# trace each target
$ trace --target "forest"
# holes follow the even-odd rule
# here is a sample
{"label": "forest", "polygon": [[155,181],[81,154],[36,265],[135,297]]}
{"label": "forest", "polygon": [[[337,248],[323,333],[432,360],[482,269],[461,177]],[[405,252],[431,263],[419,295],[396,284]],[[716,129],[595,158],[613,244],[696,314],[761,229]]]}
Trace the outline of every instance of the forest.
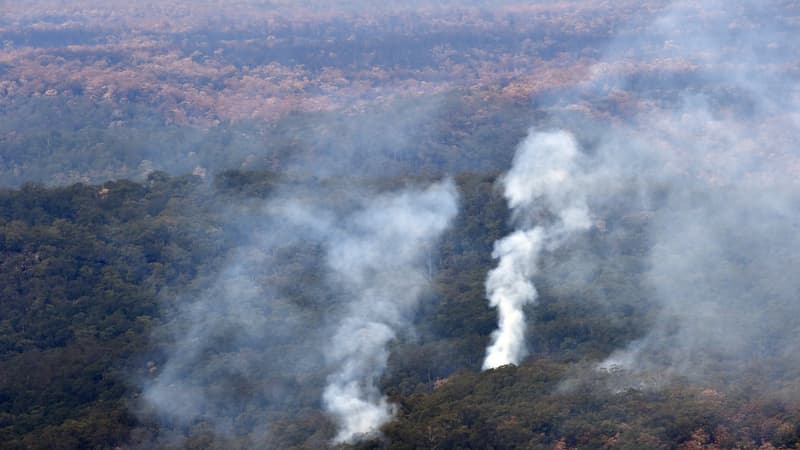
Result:
{"label": "forest", "polygon": [[800,449],[800,286],[793,271],[800,260],[800,90],[800,54],[792,43],[800,34],[800,6],[784,0],[598,2],[584,1],[447,0],[442,2],[274,1],[124,3],[120,2],[34,0],[26,4],[0,3],[0,354],[0,449]]}
{"label": "forest", "polygon": [[[234,431],[220,434],[209,417],[189,423],[162,423],[154,412],[139,412],[137,383],[156,377],[169,354],[170,338],[154,332],[180,314],[175,298],[202,295],[242,232],[240,225],[219,214],[232,199],[262,199],[279,187],[274,172],[224,172],[210,185],[195,175],[172,177],[156,171],[143,184],[123,181],[53,188],[32,184],[2,194],[2,372],[3,448],[109,448],[120,446],[203,448],[319,448],[330,439],[332,424],[319,410],[319,394],[325,373],[305,372],[300,376],[262,361],[280,359],[273,349],[230,342],[231,336],[215,336],[202,367],[211,395],[225,394],[221,406]],[[595,228],[583,240],[605,263],[582,292],[564,296],[542,279],[538,304],[530,312],[533,324],[524,339],[536,352],[521,364],[480,373],[480,362],[495,319],[484,299],[483,280],[491,265],[491,243],[507,232],[506,208],[495,187],[494,175],[463,174],[456,179],[463,203],[451,231],[439,244],[436,275],[414,322],[417,334],[393,341],[387,368],[379,383],[398,409],[397,420],[387,425],[380,440],[358,443],[360,448],[791,448],[798,442],[799,404],[787,401],[781,390],[796,391],[796,377],[781,381],[787,385],[778,391],[773,376],[791,370],[779,356],[758,362],[731,381],[727,360],[712,361],[701,382],[681,375],[656,388],[620,389],[620,374],[594,371],[590,363],[643,334],[655,311],[640,285],[646,264],[648,221],[632,211],[610,211],[603,229]],[[332,306],[319,304],[319,281],[309,269],[319,257],[319,247],[283,249],[281,266],[253,270],[288,297],[284,301],[311,314]],[[258,372],[235,375],[213,366],[216,358],[228,358],[233,351],[256,361]],[[287,354],[303,350],[303,342],[270,342]],[[405,181],[379,180],[380,190]],[[264,420],[269,422],[269,436],[262,437]],[[173,433],[186,439],[172,445]]]}

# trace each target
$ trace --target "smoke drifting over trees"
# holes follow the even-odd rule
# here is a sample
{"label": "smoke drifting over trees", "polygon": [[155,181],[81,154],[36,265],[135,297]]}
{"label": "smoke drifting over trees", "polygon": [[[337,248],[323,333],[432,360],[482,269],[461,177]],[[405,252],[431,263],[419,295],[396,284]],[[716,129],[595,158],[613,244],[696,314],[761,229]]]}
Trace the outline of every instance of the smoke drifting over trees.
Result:
{"label": "smoke drifting over trees", "polygon": [[796,448],[800,443],[800,283],[794,273],[800,254],[800,46],[800,5],[792,1],[447,2],[162,2],[158,5],[39,0],[4,6],[0,31],[0,186],[0,211],[0,448],[638,448]]}
{"label": "smoke drifting over trees", "polygon": [[[144,385],[144,409],[184,425],[199,419],[210,421],[223,434],[234,433],[231,422],[245,405],[259,405],[275,414],[314,391],[339,428],[335,440],[342,443],[373,435],[393,416],[392,407],[376,385],[387,365],[389,343],[402,334],[410,333],[419,298],[429,284],[424,261],[433,254],[439,237],[457,212],[457,194],[452,181],[445,181],[420,189],[409,188],[377,195],[357,186],[344,187],[337,194],[349,198],[344,204],[332,202],[326,193],[309,186],[295,188],[274,197],[254,212],[231,210],[241,226],[249,222],[242,247],[231,255],[230,264],[196,300],[187,299],[165,331],[177,337],[157,379]],[[311,257],[321,258],[312,276],[317,288],[307,290],[309,305],[305,308],[287,301],[281,290],[257,280],[286,263],[278,257],[288,251],[311,251]],[[306,378],[299,392],[287,386],[264,383],[271,378],[280,379]],[[255,399],[242,399],[237,393],[242,382],[249,386]],[[302,376],[309,372],[328,373],[323,389],[322,380]],[[269,421],[258,424],[265,437],[269,434]]]}
{"label": "smoke drifting over trees", "polygon": [[323,395],[325,407],[335,418],[340,428],[336,441],[347,442],[361,435],[375,432],[393,417],[392,411],[376,384],[388,361],[388,344],[403,330],[408,327],[422,290],[427,286],[423,262],[426,252],[431,253],[439,235],[444,232],[457,211],[457,195],[452,181],[432,186],[425,191],[400,193],[375,198],[369,207],[352,216],[347,234],[335,238],[328,253],[328,263],[336,279],[340,279],[346,296],[351,298],[347,305],[346,315],[335,331],[326,354],[338,369],[330,377]]}
{"label": "smoke drifting over trees", "polygon": [[[785,45],[790,35],[779,18],[759,13],[760,4],[705,2],[702,7],[715,8],[716,13],[708,18],[698,15],[695,6],[677,2],[668,8],[639,40],[612,46],[611,56],[624,48],[639,49],[651,42],[664,42],[663,57],[684,59],[701,68],[699,73],[713,89],[698,92],[690,86],[680,92],[675,102],[634,116],[632,129],[620,135],[604,132],[605,148],[600,150],[606,163],[638,153],[651,161],[626,177],[636,177],[649,198],[651,251],[645,280],[661,310],[648,334],[600,364],[640,372],[706,377],[709,360],[725,359],[731,376],[789,353],[795,326],[778,316],[794,316],[800,306],[787,283],[793,284],[780,267],[792,267],[796,252],[792,230],[797,222],[797,140],[798,122],[791,118],[797,114],[796,73],[787,66],[765,73],[757,68],[792,61],[793,50]],[[737,23],[735,15],[743,13],[754,20],[748,25]],[[613,163],[616,171],[624,167],[624,160]],[[634,148],[624,141],[640,143]]]}

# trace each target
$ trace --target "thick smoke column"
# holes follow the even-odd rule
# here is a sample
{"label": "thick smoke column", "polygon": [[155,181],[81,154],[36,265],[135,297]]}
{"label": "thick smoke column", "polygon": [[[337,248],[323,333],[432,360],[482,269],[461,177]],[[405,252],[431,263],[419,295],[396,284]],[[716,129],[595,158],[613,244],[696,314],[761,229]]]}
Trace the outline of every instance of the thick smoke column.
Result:
{"label": "thick smoke column", "polygon": [[556,248],[570,233],[590,228],[590,223],[582,169],[577,161],[581,155],[576,141],[569,133],[558,131],[541,133],[532,132],[519,146],[511,169],[502,179],[504,194],[513,212],[513,219],[519,229],[496,243],[492,256],[499,259],[497,267],[489,272],[486,289],[491,306],[498,309],[499,327],[492,335],[492,342],[487,351],[483,366],[484,370],[508,364],[516,364],[526,355],[524,306],[535,301],[538,295],[531,279],[537,272],[539,256],[542,250]]}
{"label": "thick smoke column", "polygon": [[350,442],[365,434],[374,433],[394,416],[392,407],[380,393],[377,382],[387,364],[389,343],[400,329],[408,325],[422,291],[427,284],[422,262],[426,254],[457,213],[457,193],[451,180],[433,185],[424,191],[410,190],[377,197],[363,209],[349,217],[337,237],[329,241],[327,260],[333,284],[340,287],[345,295],[350,298],[345,310],[346,317],[338,326],[329,344],[328,355],[330,364],[338,369],[329,377],[323,396],[324,408],[331,414],[339,427],[335,442]]}

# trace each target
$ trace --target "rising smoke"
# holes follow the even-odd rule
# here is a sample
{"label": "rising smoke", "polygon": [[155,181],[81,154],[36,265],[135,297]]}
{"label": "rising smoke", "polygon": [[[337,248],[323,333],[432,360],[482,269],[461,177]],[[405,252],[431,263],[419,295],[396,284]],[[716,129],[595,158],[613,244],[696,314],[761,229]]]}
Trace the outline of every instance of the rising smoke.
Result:
{"label": "rising smoke", "polygon": [[486,290],[491,306],[498,309],[499,327],[492,335],[492,343],[487,349],[483,370],[509,364],[517,364],[526,356],[525,339],[526,322],[523,307],[535,301],[538,295],[531,279],[537,274],[540,254],[544,248],[551,250],[557,247],[573,233],[588,229],[591,224],[586,200],[584,168],[580,164],[581,153],[575,139],[565,131],[540,133],[533,132],[520,144],[511,169],[502,179],[504,194],[513,213],[513,219],[519,229],[496,243],[492,256],[500,260],[497,267],[490,272],[486,284]]}
{"label": "rising smoke", "polygon": [[327,261],[333,285],[339,285],[347,298],[346,316],[336,329],[326,353],[331,366],[336,368],[329,378],[323,397],[325,408],[334,418],[339,428],[335,441],[347,442],[366,434],[373,433],[392,418],[393,410],[381,393],[377,383],[387,364],[389,342],[395,338],[398,331],[408,327],[421,293],[427,283],[423,263],[426,253],[433,251],[433,245],[457,213],[457,196],[454,183],[447,181],[432,186],[425,190],[406,191],[377,197],[362,210],[348,218],[336,239],[329,241]]}
{"label": "rising smoke", "polygon": [[[239,216],[239,225],[252,220],[248,242],[232,254],[227,268],[193,301],[186,301],[167,331],[175,336],[175,344],[155,379],[144,386],[144,401],[166,422],[188,427],[201,420],[213,424],[217,436],[241,433],[235,418],[247,409],[263,409],[262,435],[252,445],[266,445],[272,420],[280,417],[284,409],[301,407],[309,393],[316,392],[338,429],[334,442],[349,442],[375,433],[393,417],[393,408],[382,395],[378,382],[387,364],[390,341],[409,330],[418,300],[428,283],[424,261],[458,210],[456,186],[449,179],[422,189],[412,188],[376,195],[351,186],[335,194],[345,197],[340,203],[321,197],[315,189],[290,189],[277,195],[249,219]],[[316,297],[296,300],[280,280],[292,285],[316,273],[304,288]],[[288,255],[308,253],[308,259]],[[297,266],[298,274],[283,266]],[[243,385],[249,396],[242,399]],[[328,374],[326,378],[316,378],[315,374]]]}
{"label": "rising smoke", "polygon": [[[798,346],[798,284],[791,274],[800,254],[800,190],[797,185],[800,165],[796,152],[800,126],[796,68],[779,64],[795,56],[787,42],[794,42],[769,20],[758,26],[734,21],[732,8],[716,1],[700,5],[677,3],[639,40],[630,35],[609,52],[610,63],[635,56],[651,64],[685,62],[694,76],[686,90],[668,75],[633,87],[626,77],[611,78],[598,69],[587,90],[564,96],[563,109],[573,111],[601,95],[640,90],[624,121],[611,125],[600,119],[580,135],[594,134],[591,162],[569,131],[533,132],[520,144],[512,168],[501,180],[516,231],[497,242],[492,256],[499,261],[485,283],[490,304],[498,310],[499,326],[486,353],[483,369],[518,363],[526,356],[526,307],[537,301],[536,277],[591,272],[586,266],[605,264],[603,258],[584,248],[584,260],[542,261],[591,226],[589,211],[603,215],[602,205],[627,202],[623,208],[646,221],[648,251],[642,281],[653,304],[653,319],[643,337],[622,346],[599,366],[639,374],[655,372],[703,377],[712,369],[708,362],[723,359],[730,375],[747,366],[800,368],[793,351]],[[232,254],[229,265],[211,286],[181,308],[180,319],[170,327],[175,343],[157,377],[146,386],[144,399],[168,420],[190,424],[201,419],[214,423],[220,432],[236,431],[236,416],[252,403],[224,380],[245,381],[251,397],[267,407],[261,425],[268,434],[272,408],[280,410],[301,394],[318,400],[336,425],[335,442],[346,443],[374,433],[395,414],[378,383],[387,365],[390,342],[408,330],[417,302],[427,283],[421,263],[456,212],[456,196],[451,182],[376,196],[345,192],[347,207],[335,206],[316,192],[278,194],[254,221],[250,240]],[[298,262],[284,259],[310,243],[318,250],[319,266],[303,265],[294,283],[316,273],[317,295],[308,309],[274,283],[273,269]],[[641,191],[634,199],[614,197],[625,183]],[[565,114],[553,121],[579,133],[572,115]],[[659,97],[663,90],[681,94],[666,100]],[[696,7],[715,11],[701,20]],[[737,9],[758,7],[744,1]]]}
{"label": "rising smoke", "polygon": [[[628,272],[626,280],[649,312],[644,334],[610,355],[597,366],[627,379],[616,386],[653,387],[675,375],[700,380],[738,381],[746,371],[767,373],[776,387],[787,373],[800,370],[800,361],[791,355],[798,344],[798,284],[787,268],[796,266],[800,247],[797,230],[800,219],[800,160],[797,155],[800,126],[800,97],[797,90],[797,50],[787,44],[797,38],[794,26],[777,11],[798,10],[784,2],[671,2],[652,23],[622,31],[584,85],[554,100],[552,126],[574,130],[583,139],[591,141],[591,171],[588,160],[578,164],[577,184],[564,187],[564,195],[573,196],[610,226],[599,234],[610,241],[625,231],[624,221],[637,220],[645,232],[640,244],[648,246],[639,273]],[[580,260],[561,254],[558,261],[545,253],[551,233],[543,223],[558,224],[559,206],[548,205],[548,212],[522,226],[518,220],[533,217],[525,209],[526,196],[515,199],[507,192],[510,174],[502,181],[518,230],[496,244],[494,256],[501,259],[487,281],[487,293],[499,312],[501,324],[487,353],[484,369],[517,362],[524,356],[525,319],[522,307],[537,300],[532,278],[546,279],[550,293],[578,297],[587,289],[594,279],[610,261],[587,245],[579,250]],[[639,64],[645,71],[632,78],[613,68]],[[606,104],[617,104],[614,121],[608,120]],[[615,249],[614,257],[624,258],[631,249]],[[608,304],[629,301],[611,297],[601,299]],[[539,205],[548,203],[548,194],[540,194]],[[540,174],[523,180],[547,179]],[[607,215],[611,210],[624,216]]]}

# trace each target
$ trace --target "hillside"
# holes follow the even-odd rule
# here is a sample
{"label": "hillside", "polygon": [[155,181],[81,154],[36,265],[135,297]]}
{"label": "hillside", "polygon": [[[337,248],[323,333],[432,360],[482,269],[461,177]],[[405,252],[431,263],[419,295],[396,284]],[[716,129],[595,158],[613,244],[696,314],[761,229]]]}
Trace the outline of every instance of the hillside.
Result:
{"label": "hillside", "polygon": [[[144,184],[121,182],[47,189],[33,185],[2,193],[3,310],[2,391],[3,448],[94,448],[149,445],[175,433],[188,439],[180,446],[248,448],[263,438],[265,422],[269,427],[268,448],[315,448],[326,443],[334,427],[318,408],[326,368],[313,366],[297,374],[291,360],[307,351],[308,342],[279,339],[276,328],[288,318],[279,314],[255,339],[268,345],[243,342],[219,322],[235,321],[224,301],[217,297],[219,335],[214,337],[189,379],[202,381],[220,404],[216,416],[199,418],[189,423],[160,422],[153,411],[140,412],[140,388],[159,376],[174,338],[162,331],[181,319],[181,304],[215,289],[216,277],[253,230],[241,230],[243,217],[265,217],[251,206],[234,219],[219,212],[234,199],[259,203],[280,184],[271,173],[228,172],[212,186],[195,176],[175,178],[153,173]],[[439,242],[431,288],[413,321],[417,332],[393,342],[389,364],[379,383],[398,409],[397,420],[388,425],[381,441],[361,443],[359,447],[428,448],[553,448],[640,448],[709,446],[754,448],[764,443],[789,448],[797,442],[798,407],[786,402],[772,376],[790,370],[780,358],[757,361],[732,383],[725,360],[712,361],[703,381],[685,378],[663,379],[661,373],[648,374],[660,387],[618,391],[626,382],[623,372],[594,372],[591,364],[642,335],[656,311],[641,283],[646,262],[648,222],[629,210],[608,211],[602,228],[596,228],[573,246],[586,246],[603,260],[591,275],[592,283],[566,295],[542,279],[540,303],[530,311],[532,323],[525,340],[536,353],[520,366],[479,373],[481,358],[495,319],[483,299],[483,279],[491,266],[490,243],[507,231],[504,202],[494,187],[494,176],[464,175],[457,179],[463,205],[450,233]],[[336,298],[320,303],[320,282],[309,269],[319,257],[320,248],[290,245],[280,251],[280,265],[246,269],[285,296],[274,300],[274,308],[289,308],[312,323]],[[216,365],[237,355],[255,365],[243,372],[229,372]],[[220,434],[216,422],[226,417],[231,428]],[[780,384],[791,390],[797,378],[783,378]],[[333,184],[327,190],[334,196],[347,188]]]}
{"label": "hillside", "polygon": [[144,2],[35,0],[3,5],[0,17],[0,448],[17,449],[749,449],[800,449],[800,285],[793,271],[800,259],[800,102],[799,6],[792,1],[564,1],[462,0],[397,2],[333,1]]}

